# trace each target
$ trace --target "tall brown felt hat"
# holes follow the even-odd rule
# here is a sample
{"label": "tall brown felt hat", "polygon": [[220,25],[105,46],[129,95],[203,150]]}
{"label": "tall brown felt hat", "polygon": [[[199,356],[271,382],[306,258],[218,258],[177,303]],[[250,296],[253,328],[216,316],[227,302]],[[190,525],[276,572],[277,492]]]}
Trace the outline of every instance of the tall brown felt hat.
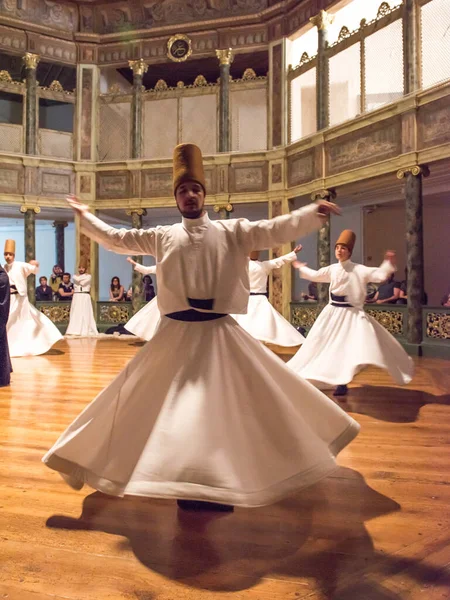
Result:
{"label": "tall brown felt hat", "polygon": [[5,240],[4,253],[11,253],[15,255],[16,251],[16,245],[15,240],[9,239]]}
{"label": "tall brown felt hat", "polygon": [[193,144],[185,143],[175,147],[173,155],[173,190],[175,194],[179,185],[188,181],[194,181],[200,184],[206,194],[206,189],[202,155],[200,148]]}
{"label": "tall brown felt hat", "polygon": [[337,240],[335,246],[339,244],[344,245],[349,249],[350,253],[352,253],[355,245],[356,237],[355,233],[351,230],[345,230],[343,231],[342,231]]}

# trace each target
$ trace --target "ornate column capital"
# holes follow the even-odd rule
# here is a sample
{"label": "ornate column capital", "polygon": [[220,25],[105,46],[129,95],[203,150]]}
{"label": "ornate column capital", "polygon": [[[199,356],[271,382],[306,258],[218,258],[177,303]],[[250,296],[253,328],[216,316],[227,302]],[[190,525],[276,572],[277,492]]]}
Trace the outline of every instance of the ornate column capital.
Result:
{"label": "ornate column capital", "polygon": [[132,70],[134,76],[138,75],[139,76],[143,76],[148,70],[148,66],[146,62],[141,58],[142,59],[127,61],[129,62],[129,66]]}
{"label": "ornate column capital", "polygon": [[55,220],[54,222],[53,220],[52,227],[57,228],[55,227],[59,227],[66,228],[68,226],[68,222],[66,221],[59,221]]}
{"label": "ornate column capital", "polygon": [[147,214],[147,210],[144,208],[134,208],[132,209],[128,209],[126,210],[126,214],[127,216],[131,216],[134,214],[136,214],[140,216],[146,216]]}
{"label": "ornate column capital", "polygon": [[313,201],[322,200],[326,200],[331,201],[335,199],[337,195],[335,190],[333,189],[323,189],[316,191],[311,194],[311,198]]}
{"label": "ornate column capital", "polygon": [[319,31],[327,30],[329,26],[333,23],[335,19],[335,15],[333,15],[324,10],[320,10],[317,15],[309,19],[312,24],[317,27]]}
{"label": "ornate column capital", "polygon": [[223,203],[219,204],[214,205],[214,212],[219,213],[224,210],[226,213],[230,213],[234,211],[234,206],[230,203]]}
{"label": "ornate column capital", "polygon": [[233,62],[234,56],[232,48],[227,48],[229,49],[217,49],[216,51],[216,55],[219,60],[220,65],[229,65]]}
{"label": "ornate column capital", "polygon": [[397,171],[397,179],[403,179],[409,173],[416,177],[420,175],[427,177],[430,173],[429,167],[425,165],[415,165],[408,167],[404,168]]}
{"label": "ornate column capital", "polygon": [[39,206],[31,207],[25,205],[21,205],[23,206],[20,206],[20,212],[23,214],[27,213],[28,211],[32,211],[36,214],[38,214],[41,212],[41,208]]}
{"label": "ornate column capital", "polygon": [[23,57],[23,60],[27,69],[31,69],[36,70],[38,64],[40,60],[40,56],[39,55],[27,52]]}

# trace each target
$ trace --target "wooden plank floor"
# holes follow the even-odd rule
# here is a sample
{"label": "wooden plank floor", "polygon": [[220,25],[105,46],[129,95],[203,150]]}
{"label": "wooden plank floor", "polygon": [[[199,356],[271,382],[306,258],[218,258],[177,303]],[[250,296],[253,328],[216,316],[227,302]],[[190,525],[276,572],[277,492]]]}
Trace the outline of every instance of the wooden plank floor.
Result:
{"label": "wooden plank floor", "polygon": [[216,600],[220,599],[247,600],[441,600],[450,598],[450,450],[450,362],[434,359],[418,359],[415,381],[405,388],[394,387],[387,374],[371,368],[357,377],[347,401],[341,403],[362,425],[361,435],[339,456],[340,469],[321,483],[278,504],[258,509],[238,509],[230,516],[206,516],[178,513],[174,502],[141,498],[110,499],[86,488],[77,493],[65,485],[58,474],[45,467],[39,460],[64,428],[140,348],[133,340],[103,339],[62,341],[46,356],[15,359],[12,387],[0,390],[0,596],[9,600]]}

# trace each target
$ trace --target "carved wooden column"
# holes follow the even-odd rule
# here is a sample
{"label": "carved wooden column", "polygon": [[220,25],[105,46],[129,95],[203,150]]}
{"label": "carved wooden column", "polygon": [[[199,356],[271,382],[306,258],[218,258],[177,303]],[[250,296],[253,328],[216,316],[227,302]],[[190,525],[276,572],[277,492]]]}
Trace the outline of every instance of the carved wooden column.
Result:
{"label": "carved wooden column", "polygon": [[[292,282],[292,268],[287,266],[273,271],[270,276],[270,294],[269,298],[271,303],[277,311],[281,313],[287,320],[290,320],[290,309]],[[286,214],[290,212],[289,202],[286,198],[282,200],[275,200],[269,201],[268,208],[268,215],[269,219]],[[292,244],[288,243],[272,249],[269,251],[270,258],[277,258],[289,253],[292,251]]]}
{"label": "carved wooden column", "polygon": [[316,77],[316,95],[317,117],[317,130],[319,131],[329,126],[329,61],[326,52],[328,44],[328,27],[334,22],[334,16],[323,10],[322,10],[314,17],[309,20],[318,28],[318,47]]}
{"label": "carved wooden column", "polygon": [[420,345],[422,341],[422,305],[424,298],[424,262],[423,239],[423,205],[422,178],[430,173],[428,168],[416,165],[407,169],[398,170],[397,177],[405,180],[404,192],[405,200],[406,228],[406,256],[407,278],[407,341],[410,346],[409,350],[420,355]]}
{"label": "carved wooden column", "polygon": [[26,98],[25,121],[25,150],[26,154],[37,155],[37,84],[36,71],[40,58],[37,54],[27,53],[22,57],[25,64],[26,80]]}
{"label": "carved wooden column", "polygon": [[142,140],[143,124],[142,120],[143,108],[143,99],[142,95],[143,89],[143,75],[148,71],[148,66],[142,58],[138,60],[129,61],[129,66],[133,72],[133,87],[131,109],[131,158],[140,158],[142,153]]}
{"label": "carved wooden column", "polygon": [[[143,277],[142,274],[133,269],[132,274],[132,311],[134,315],[140,308],[140,305],[143,299],[143,288],[142,281]],[[143,218],[147,213],[145,209],[139,208],[126,211],[127,215],[131,217],[132,227],[136,229],[141,229]],[[139,264],[143,263],[143,256],[134,256],[133,259]]]}
{"label": "carved wooden column", "polygon": [[409,94],[419,89],[421,80],[420,71],[420,7],[417,0],[404,0],[403,11],[403,30],[404,74],[404,93]]}
{"label": "carved wooden column", "polygon": [[221,204],[216,204],[214,207],[214,212],[219,213],[220,217],[220,219],[229,219],[231,216],[232,211],[233,213],[234,208],[232,204],[228,202],[229,203]]}
{"label": "carved wooden column", "polygon": [[287,65],[286,50],[286,39],[269,44],[269,118],[268,149],[286,145],[288,142],[287,136],[289,115],[287,109],[286,86]]}
{"label": "carved wooden column", "polygon": [[[318,268],[321,268],[330,265],[331,259],[330,223],[330,219],[329,215],[318,233],[317,250],[317,260]],[[311,197],[313,201],[322,200],[334,201],[336,197],[336,192],[333,190],[324,190],[312,193]],[[318,303],[322,306],[328,302],[328,294],[329,285],[322,283],[318,285]]]}
{"label": "carved wooden column", "polygon": [[[76,111],[77,119],[76,135],[74,136],[76,147],[75,157],[79,163],[75,163],[76,179],[76,193],[83,202],[89,205],[94,204],[96,196],[95,181],[95,175],[97,155],[97,139],[98,133],[97,104],[99,93],[99,69],[96,65],[88,64],[79,64],[77,70]],[[76,266],[83,263],[92,277],[91,288],[91,297],[95,303],[98,299],[99,290],[98,265],[98,244],[82,234],[79,225],[79,219],[75,217],[76,249]]]}
{"label": "carved wooden column", "polygon": [[[25,256],[25,262],[36,259],[36,247],[35,224],[35,216],[40,213],[41,209],[37,207],[30,208],[26,206],[21,206],[20,211],[24,216],[24,234]],[[30,275],[27,279],[27,290],[29,301],[34,304],[35,302],[35,290],[36,284],[35,279],[35,275]]]}
{"label": "carved wooden column", "polygon": [[229,152],[231,149],[230,122],[230,103],[229,99],[230,91],[230,66],[233,61],[233,51],[230,49],[216,50],[216,55],[219,60],[220,68],[220,80],[219,103],[219,144],[218,152]]}
{"label": "carved wooden column", "polygon": [[64,230],[69,224],[65,221],[54,221],[53,226],[55,229],[55,236],[56,264],[60,266],[64,272],[65,268],[65,239]]}

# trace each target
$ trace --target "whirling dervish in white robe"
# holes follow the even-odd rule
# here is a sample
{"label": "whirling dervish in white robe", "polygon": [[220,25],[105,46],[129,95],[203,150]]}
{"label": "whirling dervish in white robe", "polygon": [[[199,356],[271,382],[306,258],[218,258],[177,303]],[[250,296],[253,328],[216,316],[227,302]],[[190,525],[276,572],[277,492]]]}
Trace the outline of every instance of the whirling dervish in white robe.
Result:
{"label": "whirling dervish in white robe", "polygon": [[23,357],[44,354],[58,341],[63,337],[55,325],[43,313],[38,310],[29,302],[27,292],[27,277],[31,274],[36,274],[40,265],[36,260],[28,263],[15,260],[15,240],[6,240],[4,253],[6,262],[4,266],[9,278],[11,291],[10,313],[7,325],[8,344],[11,357]]}
{"label": "whirling dervish in white robe", "polygon": [[301,345],[305,339],[270,303],[267,296],[267,283],[268,277],[272,271],[296,260],[296,250],[290,253],[275,259],[264,261],[258,261],[259,252],[252,252],[249,261],[249,270],[250,292],[247,313],[231,315],[236,319],[240,326],[257,339],[265,343],[285,347],[293,347]]}
{"label": "whirling dervish in white robe", "polygon": [[[149,341],[153,336],[160,321],[161,315],[158,306],[157,298],[156,296],[151,300],[132,317],[125,325],[125,329],[134,335],[144,340]],[[134,270],[144,275],[152,275],[156,274],[156,265],[147,267],[133,262]]]}
{"label": "whirling dervish in white robe", "polygon": [[114,229],[89,213],[89,208],[70,197],[69,202],[79,214],[82,232],[108,249],[123,254],[154,256],[158,267],[158,303],[162,320],[154,335],[114,380],[91,402],[60,437],[42,460],[51,468],[59,471],[70,485],[79,490],[85,483],[106,494],[148,496],[252,507],[266,505],[322,479],[336,469],[335,456],[357,435],[360,425],[321,392],[290,370],[284,362],[240,327],[230,315],[246,312],[249,297],[248,256],[253,248],[270,248],[319,230],[326,215],[337,210],[334,204],[322,201],[273,219],[253,222],[243,219],[211,221],[204,210],[205,180],[200,149],[193,144],[182,144],[174,149],[174,194],[183,219],[178,224],[141,230]]}
{"label": "whirling dervish in white robe", "polygon": [[98,333],[90,294],[92,277],[91,275],[86,273],[86,269],[81,265],[79,269],[79,274],[73,276],[74,288],[74,292],[71,303],[70,316],[69,324],[66,333],[67,336],[90,337],[97,337]]}
{"label": "whirling dervish in white robe", "polygon": [[[301,348],[287,364],[292,370],[318,387],[324,389],[330,386],[338,386],[335,395],[346,395],[346,386],[365,366],[372,365],[387,370],[397,384],[404,385],[411,381],[414,370],[413,361],[400,344],[390,333],[364,310],[364,303],[366,296],[368,283],[383,283],[396,268],[390,260],[385,260],[377,269],[354,263],[350,259],[356,237],[352,230],[344,230],[336,242],[336,254],[339,262],[315,271],[300,263],[296,266],[302,278],[319,283],[330,283],[330,300],[318,317]],[[394,253],[390,253],[390,258],[394,260]]]}

